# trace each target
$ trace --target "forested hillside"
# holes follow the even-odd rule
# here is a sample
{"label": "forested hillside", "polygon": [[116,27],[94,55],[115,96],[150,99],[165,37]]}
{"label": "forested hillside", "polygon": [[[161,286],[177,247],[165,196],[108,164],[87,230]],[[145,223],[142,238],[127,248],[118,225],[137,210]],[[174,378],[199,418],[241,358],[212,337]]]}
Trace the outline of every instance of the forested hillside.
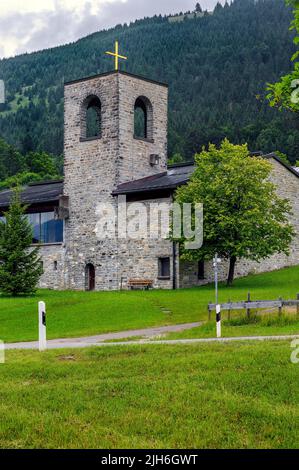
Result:
{"label": "forested hillside", "polygon": [[105,55],[105,50],[111,50],[116,39],[120,41],[121,50],[129,57],[129,61],[121,66],[124,70],[170,83],[169,132],[169,155],[179,152],[188,159],[210,141],[217,143],[226,136],[235,143],[248,142],[250,149],[268,151],[279,150],[287,154],[291,161],[297,160],[299,155],[299,127],[295,116],[270,108],[265,99],[265,87],[267,82],[274,82],[291,68],[290,58],[294,50],[289,26],[291,15],[283,0],[235,0],[231,6],[217,6],[213,15],[172,23],[163,17],[140,20],[130,25],[118,26],[113,29],[96,33],[69,45],[0,61],[0,78],[5,79],[9,100],[0,110],[0,136],[26,154],[31,150],[44,151],[57,155],[62,154],[63,134],[63,82],[113,69],[112,59]]}

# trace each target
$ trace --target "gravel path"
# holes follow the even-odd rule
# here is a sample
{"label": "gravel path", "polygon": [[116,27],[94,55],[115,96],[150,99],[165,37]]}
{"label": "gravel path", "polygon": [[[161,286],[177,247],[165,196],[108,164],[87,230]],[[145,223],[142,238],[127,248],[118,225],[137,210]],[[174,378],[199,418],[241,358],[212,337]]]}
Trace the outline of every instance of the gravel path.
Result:
{"label": "gravel path", "polygon": [[[185,344],[208,343],[220,343],[244,341],[282,341],[299,339],[299,335],[260,336],[233,337],[227,338],[206,338],[192,339],[170,340],[151,340],[152,337],[165,333],[176,331],[176,332],[185,330],[200,326],[200,323],[187,324],[164,327],[130,331],[82,338],[64,339],[52,340],[48,341],[47,345],[48,349],[78,348],[82,348],[94,346],[124,346],[150,344],[151,345],[160,344]],[[23,343],[15,343],[5,344],[5,349],[38,349],[38,342],[25,342]],[[109,340],[134,337],[135,336],[149,336],[141,340],[117,342],[103,342]]]}
{"label": "gravel path", "polygon": [[[77,348],[98,345],[103,343],[104,341],[115,340],[130,338],[142,336],[149,337],[158,336],[162,334],[173,332],[179,332],[197,327],[201,325],[201,322],[196,322],[194,323],[190,323],[142,329],[131,330],[120,332],[103,334],[89,337],[72,338],[48,340],[47,345],[48,349],[73,348]],[[5,349],[38,349],[38,342],[27,342],[9,343],[5,344]]]}

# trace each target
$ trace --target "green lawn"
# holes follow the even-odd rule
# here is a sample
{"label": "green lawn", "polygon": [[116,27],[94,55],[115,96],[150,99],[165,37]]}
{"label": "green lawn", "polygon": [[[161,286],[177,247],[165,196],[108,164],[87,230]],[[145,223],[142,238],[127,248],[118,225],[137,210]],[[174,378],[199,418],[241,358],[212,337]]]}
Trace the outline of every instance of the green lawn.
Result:
{"label": "green lawn", "polygon": [[[244,315],[229,322],[225,320],[222,323],[222,338],[236,337],[259,336],[299,335],[299,319],[288,315],[281,318],[266,316],[261,318],[259,315],[248,322]],[[152,341],[163,340],[201,339],[202,338],[216,338],[216,325],[215,320],[213,321],[204,323],[199,327],[186,330],[179,332],[165,333],[158,335],[142,335],[119,339],[106,340],[105,343],[119,343],[144,340],[144,339]]]}
{"label": "green lawn", "polygon": [[[49,338],[84,336],[116,331],[196,321],[207,320],[207,303],[214,300],[214,289],[211,285],[195,289],[174,291],[124,292],[61,292],[45,290],[30,298],[8,298],[0,297],[0,339],[7,341],[37,340],[37,300],[43,300],[47,303],[48,323],[47,333]],[[245,300],[250,290],[252,299],[276,299],[280,296],[284,298],[294,298],[299,291],[299,267],[295,267],[260,275],[252,276],[237,280],[231,289],[222,284],[220,288],[220,301],[235,300]],[[293,322],[289,325],[275,325],[275,331],[289,333],[299,332],[298,324]],[[162,307],[171,312],[164,314]]]}
{"label": "green lawn", "polygon": [[43,353],[24,351],[8,351],[6,364],[0,366],[1,381],[0,398],[0,448],[238,448],[299,448],[299,395],[298,378],[299,366],[290,362],[290,342],[245,343],[234,344],[190,345],[147,345],[54,351]]}
{"label": "green lawn", "polygon": [[[244,314],[230,321],[222,320],[222,337],[266,336],[273,335],[299,335],[299,318],[294,314],[291,315],[286,313],[282,317],[278,317],[275,313],[271,317],[269,314],[263,315],[258,314],[253,316],[248,320]],[[171,340],[176,339],[209,338],[215,337],[216,333],[216,324],[214,320],[206,323],[199,327],[177,333],[171,333],[163,335],[163,339]]]}

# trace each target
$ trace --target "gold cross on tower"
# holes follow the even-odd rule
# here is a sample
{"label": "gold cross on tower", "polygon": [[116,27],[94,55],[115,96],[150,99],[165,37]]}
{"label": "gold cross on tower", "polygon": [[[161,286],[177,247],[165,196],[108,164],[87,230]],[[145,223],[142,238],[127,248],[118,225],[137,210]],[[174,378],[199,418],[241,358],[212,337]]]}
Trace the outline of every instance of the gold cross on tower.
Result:
{"label": "gold cross on tower", "polygon": [[106,54],[110,55],[115,57],[115,70],[117,71],[119,68],[119,59],[122,59],[127,60],[127,57],[120,55],[119,54],[119,45],[118,41],[115,41],[115,52],[106,52]]}

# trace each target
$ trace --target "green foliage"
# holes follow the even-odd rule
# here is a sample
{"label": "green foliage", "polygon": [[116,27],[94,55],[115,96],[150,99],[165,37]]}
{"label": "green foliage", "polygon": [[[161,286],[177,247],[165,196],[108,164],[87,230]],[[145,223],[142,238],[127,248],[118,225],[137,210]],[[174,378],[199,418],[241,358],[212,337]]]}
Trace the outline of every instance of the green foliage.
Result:
{"label": "green foliage", "polygon": [[298,149],[294,142],[298,141],[297,123],[290,119],[287,112],[279,113],[269,107],[264,97],[266,83],[276,81],[290,69],[289,59],[296,50],[288,29],[292,13],[286,8],[283,0],[239,0],[223,8],[218,4],[215,14],[170,24],[167,17],[156,16],[93,34],[75,43],[52,49],[0,61],[0,77],[5,80],[8,97],[8,102],[0,113],[0,134],[24,154],[30,151],[45,151],[49,154],[61,155],[63,148],[63,82],[111,70],[114,64],[104,53],[112,47],[115,39],[119,40],[129,60],[121,65],[124,70],[169,83],[169,156],[179,153],[189,160],[211,141],[217,145],[227,136],[233,141],[248,144],[251,151],[260,150],[267,152],[277,149],[288,155],[290,161],[296,161],[298,154]]}
{"label": "green foliage", "polygon": [[8,188],[12,186],[20,185],[35,181],[47,180],[60,178],[62,173],[61,158],[51,156],[44,152],[30,152],[24,156],[11,145],[7,144],[3,139],[0,139],[0,189]]}
{"label": "green foliage", "polygon": [[[299,112],[299,62],[296,62],[299,57],[299,50],[293,53],[291,60],[294,61],[294,68],[292,72],[286,75],[282,76],[279,82],[272,84],[268,84],[267,90],[269,92],[267,96],[270,106],[279,108],[280,110],[285,109],[295,112]],[[293,7],[293,15],[294,17],[290,29],[296,32],[296,36],[294,38],[294,42],[298,50],[299,41],[299,4],[298,0],[286,0],[286,4]]]}
{"label": "green foliage", "polygon": [[269,92],[267,96],[271,107],[276,107],[280,110],[286,109],[295,112],[299,112],[299,99],[298,95],[299,87],[298,89],[299,81],[299,62],[294,63],[294,69],[291,73],[281,77],[280,81],[274,84],[268,84],[267,89]]}
{"label": "green foliage", "polygon": [[187,185],[179,188],[176,193],[176,200],[180,203],[203,203],[204,209],[204,246],[199,250],[185,250],[182,243],[183,257],[189,260],[211,259],[217,253],[222,258],[229,259],[231,264],[228,283],[233,281],[235,263],[237,259],[242,258],[258,261],[277,252],[288,253],[288,247],[294,235],[294,230],[288,220],[291,208],[288,200],[282,199],[277,195],[275,185],[268,180],[271,170],[271,164],[260,157],[250,157],[247,145],[233,145],[226,138],[218,149],[212,144],[195,157],[196,169]]}
{"label": "green foliage", "polygon": [[0,222],[0,291],[6,294],[10,294],[14,296],[21,294],[31,294],[36,290],[36,286],[42,273],[41,261],[38,255],[38,248],[32,248],[32,229],[28,220],[25,215],[25,208],[20,201],[20,192],[18,188],[14,188],[13,198],[8,212],[5,213],[6,222]]}
{"label": "green foliage", "polygon": [[26,169],[26,165],[24,157],[12,146],[8,144],[2,139],[0,137],[0,181],[11,176],[15,175],[16,173],[24,171]]}
{"label": "green foliage", "polygon": [[[34,182],[41,181],[42,177],[38,174],[30,172],[22,172],[8,178],[0,182],[0,190],[11,188],[21,185],[27,185],[32,182]],[[47,178],[45,179],[49,179],[51,178]]]}
{"label": "green foliage", "polygon": [[172,157],[168,159],[168,164],[170,165],[179,163],[183,163],[184,161],[184,159],[182,155],[178,153],[175,153]]}
{"label": "green foliage", "polygon": [[57,176],[57,170],[54,162],[50,155],[44,152],[29,152],[25,157],[26,163],[31,172],[38,174],[43,177],[50,175]]}
{"label": "green foliage", "polygon": [[285,163],[289,165],[289,161],[288,160],[287,155],[286,155],[283,153],[277,150],[273,152],[281,159],[279,160],[281,160]]}

